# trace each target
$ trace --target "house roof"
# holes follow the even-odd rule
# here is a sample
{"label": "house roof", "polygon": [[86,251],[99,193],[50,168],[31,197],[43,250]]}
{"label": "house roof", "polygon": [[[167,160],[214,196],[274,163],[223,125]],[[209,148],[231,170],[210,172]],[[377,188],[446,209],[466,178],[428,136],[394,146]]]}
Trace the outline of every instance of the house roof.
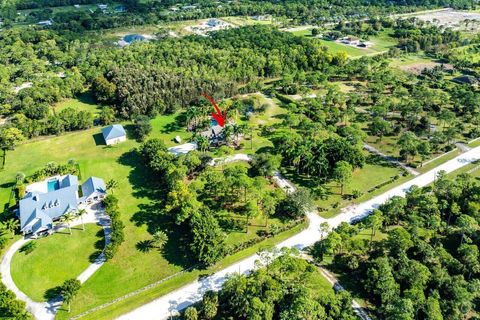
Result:
{"label": "house roof", "polygon": [[[52,221],[70,211],[77,209],[79,201],[78,194],[78,189],[79,185],[77,176],[73,175],[66,175],[62,177],[55,177],[58,181],[58,189],[47,192],[47,187],[41,191],[36,190],[28,193],[24,198],[19,201],[19,210],[20,226],[22,231],[29,231],[36,232],[45,227],[51,227]],[[91,177],[82,184],[82,191],[85,198],[97,192],[106,192],[106,187],[104,181],[96,177]],[[49,178],[42,182],[46,184],[53,178]]]}
{"label": "house roof", "polygon": [[60,188],[69,187],[67,186],[77,185],[78,187],[78,177],[70,174],[65,176],[64,176],[62,180],[60,182]]}
{"label": "house roof", "polygon": [[102,133],[105,140],[108,140],[117,138],[121,137],[126,136],[126,133],[122,125],[118,124],[116,124],[104,128],[102,129]]}
{"label": "house roof", "polygon": [[73,210],[77,208],[77,196],[78,184],[68,186],[46,193],[31,193],[19,202],[21,229],[22,229],[34,219],[38,218],[44,220],[46,215],[51,219],[55,219],[63,215],[68,211]]}
{"label": "house roof", "polygon": [[95,177],[91,177],[83,183],[81,187],[82,189],[83,197],[86,198],[90,197],[92,194],[100,192],[101,193],[105,193],[106,191],[106,186],[104,180],[100,178]]}
{"label": "house roof", "polygon": [[217,137],[222,133],[223,129],[223,127],[217,124],[211,127],[207,130],[200,133],[203,136],[207,138],[212,138]]}

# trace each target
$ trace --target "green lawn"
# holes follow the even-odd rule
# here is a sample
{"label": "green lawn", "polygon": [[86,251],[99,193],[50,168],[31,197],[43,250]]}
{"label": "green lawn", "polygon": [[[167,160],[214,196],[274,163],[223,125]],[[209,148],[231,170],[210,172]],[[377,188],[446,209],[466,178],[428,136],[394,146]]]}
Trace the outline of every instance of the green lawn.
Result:
{"label": "green lawn", "polygon": [[347,45],[328,40],[319,39],[318,41],[323,45],[327,47],[332,53],[336,53],[345,52],[348,56],[353,57],[361,56],[366,55],[372,53],[370,50],[366,49],[361,49]]}
{"label": "green lawn", "polygon": [[250,18],[252,17],[244,16],[231,16],[227,17],[222,17],[221,19],[225,21],[238,26],[255,25],[259,24],[264,25],[272,24],[273,22],[272,18],[265,20],[257,20]]}
{"label": "green lawn", "polygon": [[91,259],[97,257],[104,245],[102,228],[94,224],[85,224],[85,231],[82,231],[80,226],[72,228],[72,235],[69,235],[67,229],[62,229],[60,232],[39,240],[34,240],[37,246],[32,253],[16,252],[12,260],[11,269],[13,280],[20,290],[36,301],[46,301],[48,297],[46,295],[47,291],[60,285],[67,279],[75,278],[83,272],[91,262]]}
{"label": "green lawn", "polygon": [[[364,194],[357,199],[348,200],[342,198],[340,186],[335,182],[329,182],[326,186],[329,194],[326,200],[319,199],[315,202],[319,208],[326,210],[319,214],[325,218],[330,218],[340,213],[341,208],[345,207],[354,203],[359,203],[365,201],[397,184],[405,181],[408,177],[402,177],[395,181],[369,193],[367,191],[378,185],[391,180],[391,178],[400,174],[401,170],[381,158],[375,157],[376,162],[367,163],[363,168],[354,171],[351,183],[345,187],[344,194],[351,194],[353,190],[358,190]],[[284,175],[294,183],[309,188],[313,188],[317,185],[312,179],[305,176],[298,176],[295,172],[289,171]]]}
{"label": "green lawn", "polygon": [[425,56],[420,51],[420,53],[405,55],[398,58],[391,59],[390,66],[398,68],[401,67],[415,65],[417,64],[430,63],[432,62],[432,59]]}
{"label": "green lawn", "polygon": [[[306,222],[272,238],[267,239],[257,244],[223,259],[213,266],[206,270],[201,270],[195,269],[178,275],[158,285],[148,289],[136,295],[127,298],[105,308],[96,311],[83,317],[82,320],[112,319],[151,301],[176,289],[200,278],[221,270],[227,266],[246,258],[261,250],[268,249],[299,232],[306,227]],[[57,315],[57,319],[67,319],[76,314],[78,314],[90,308],[84,308],[84,304],[77,301],[72,306],[72,311],[69,315],[65,310],[61,309]],[[84,287],[80,291],[80,297],[75,298],[89,301],[90,297],[84,294]],[[108,281],[104,285],[108,287]],[[86,284],[93,282],[94,281],[90,281]],[[144,266],[142,269],[146,271]],[[94,274],[94,277],[98,274]]]}
{"label": "green lawn", "polygon": [[53,106],[53,110],[57,113],[67,108],[72,108],[78,111],[87,111],[91,112],[95,117],[100,111],[100,107],[94,100],[91,94],[87,93],[82,93],[78,97],[70,99],[66,99],[60,102]]}
{"label": "green lawn", "polygon": [[[345,52],[348,56],[353,57],[358,57],[366,55],[370,55],[386,51],[391,47],[396,45],[397,41],[390,36],[391,29],[385,29],[375,36],[372,36],[368,41],[372,42],[372,46],[367,48],[360,48],[340,43],[333,41],[321,39],[317,39],[320,43],[329,49],[332,53],[336,53]],[[301,36],[310,37],[312,36],[312,28],[290,31],[292,33],[297,36]]]}
{"label": "green lawn", "polygon": [[[160,222],[161,216],[157,214],[158,206],[153,200],[150,186],[146,186],[151,180],[137,155],[131,150],[140,144],[129,137],[131,129],[129,123],[124,123],[129,139],[125,142],[112,147],[104,146],[99,127],[54,137],[45,137],[20,145],[13,151],[8,151],[5,168],[0,175],[0,205],[1,211],[8,202],[15,175],[18,171],[29,175],[49,162],[64,163],[73,158],[79,163],[83,179],[93,175],[100,177],[107,181],[113,178],[120,184],[114,193],[119,199],[121,218],[125,225],[125,241],[120,247],[115,257],[99,269],[82,287],[72,306],[72,313],[77,314],[109,301],[176,273],[191,265],[191,261],[178,250],[178,240],[182,235]],[[164,115],[152,120],[153,131],[150,136],[162,138],[169,147],[175,144],[172,140],[178,134],[185,140],[190,136],[181,125],[182,114]],[[171,233],[163,253],[153,250],[146,252],[139,249],[138,244],[142,241],[151,239],[151,225],[157,225]],[[176,288],[187,282],[172,282],[162,289]],[[228,256],[222,263],[223,267],[235,260]],[[255,235],[253,226],[247,237]],[[198,274],[185,279],[191,282]],[[141,300],[132,299],[137,307]],[[243,253],[235,257],[244,257]],[[239,237],[244,239],[244,232]],[[124,313],[130,309],[122,309]]]}

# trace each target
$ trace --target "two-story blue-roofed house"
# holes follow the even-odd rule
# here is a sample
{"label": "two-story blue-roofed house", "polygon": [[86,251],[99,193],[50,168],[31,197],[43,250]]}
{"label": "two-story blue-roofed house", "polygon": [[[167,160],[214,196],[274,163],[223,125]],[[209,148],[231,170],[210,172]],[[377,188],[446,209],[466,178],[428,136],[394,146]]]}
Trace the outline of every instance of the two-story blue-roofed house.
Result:
{"label": "two-story blue-roofed house", "polygon": [[[19,213],[20,225],[21,231],[25,234],[35,234],[52,228],[55,221],[68,212],[76,211],[81,204],[87,204],[104,198],[106,191],[106,185],[102,179],[95,177],[91,177],[84,182],[80,188],[77,176],[70,175],[52,177],[42,181],[31,184],[26,189],[27,192],[24,198],[19,201]],[[78,192],[81,191],[81,196]]]}

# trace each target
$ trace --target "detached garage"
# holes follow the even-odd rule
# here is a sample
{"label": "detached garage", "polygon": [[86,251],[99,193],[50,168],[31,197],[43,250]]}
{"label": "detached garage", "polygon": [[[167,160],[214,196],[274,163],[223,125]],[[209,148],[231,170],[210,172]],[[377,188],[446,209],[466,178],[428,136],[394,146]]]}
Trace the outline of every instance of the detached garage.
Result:
{"label": "detached garage", "polygon": [[118,124],[116,124],[104,128],[103,127],[102,132],[106,145],[113,145],[121,142],[126,141],[126,133],[122,125]]}

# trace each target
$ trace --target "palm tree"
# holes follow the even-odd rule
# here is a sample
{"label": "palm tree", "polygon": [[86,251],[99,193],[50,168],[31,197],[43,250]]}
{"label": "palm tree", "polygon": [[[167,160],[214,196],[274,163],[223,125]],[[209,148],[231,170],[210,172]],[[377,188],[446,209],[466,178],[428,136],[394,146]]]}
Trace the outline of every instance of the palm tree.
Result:
{"label": "palm tree", "polygon": [[199,135],[200,136],[196,137],[196,142],[200,151],[205,152],[207,149],[208,151],[209,143],[208,138],[207,138],[203,136]]}
{"label": "palm tree", "polygon": [[226,125],[223,130],[223,132],[222,132],[225,143],[228,145],[230,144],[232,137],[234,133],[234,130],[232,125]]}
{"label": "palm tree", "polygon": [[112,191],[112,195],[113,194],[113,190],[117,188],[118,186],[118,182],[116,180],[112,179],[111,179],[109,180],[108,180],[106,185],[107,189]]}
{"label": "palm tree", "polygon": [[19,221],[13,218],[7,219],[4,223],[5,228],[11,233],[11,238],[13,238],[15,233],[15,231],[18,227],[19,229]]}
{"label": "palm tree", "polygon": [[153,242],[154,246],[161,250],[164,247],[168,240],[168,237],[165,232],[161,231],[162,230],[157,230],[153,235]]}
{"label": "palm tree", "polygon": [[71,235],[72,233],[70,223],[75,220],[75,217],[73,213],[72,212],[68,212],[62,216],[61,219],[62,222],[67,224],[70,234]]}
{"label": "palm tree", "polygon": [[76,214],[77,217],[80,217],[82,224],[82,228],[84,232],[85,230],[83,218],[87,213],[86,209],[82,208],[83,209],[79,209]]}

